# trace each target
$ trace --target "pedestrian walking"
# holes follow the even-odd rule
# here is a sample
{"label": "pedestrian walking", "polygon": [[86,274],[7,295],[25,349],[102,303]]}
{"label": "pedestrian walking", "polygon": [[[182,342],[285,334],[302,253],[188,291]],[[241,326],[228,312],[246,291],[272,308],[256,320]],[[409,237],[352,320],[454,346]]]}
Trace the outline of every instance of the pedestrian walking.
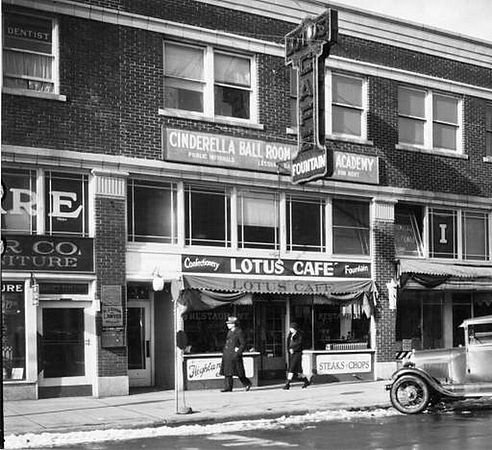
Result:
{"label": "pedestrian walking", "polygon": [[246,391],[250,390],[252,385],[251,381],[246,377],[245,372],[242,355],[246,345],[246,341],[243,332],[239,326],[237,317],[229,316],[226,322],[228,329],[225,346],[224,345],[220,374],[225,377],[224,384],[224,388],[220,392],[231,392],[233,389],[233,376],[237,376],[244,386]]}
{"label": "pedestrian walking", "polygon": [[306,377],[303,373],[302,366],[302,352],[303,348],[302,341],[302,335],[298,326],[297,323],[291,323],[287,340],[288,357],[288,362],[287,379],[283,389],[288,390],[295,374],[297,374],[299,380],[303,382],[302,388],[306,388],[311,384],[311,380]]}

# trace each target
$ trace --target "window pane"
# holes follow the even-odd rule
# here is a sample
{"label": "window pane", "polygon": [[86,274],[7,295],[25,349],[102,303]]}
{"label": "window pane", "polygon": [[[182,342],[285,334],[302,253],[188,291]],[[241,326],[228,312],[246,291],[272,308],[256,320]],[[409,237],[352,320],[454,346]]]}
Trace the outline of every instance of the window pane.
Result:
{"label": "window pane", "polygon": [[324,217],[324,206],[323,202],[309,201],[305,200],[289,199],[289,214],[287,218],[288,236],[288,250],[307,251],[323,251],[324,247],[324,228],[325,224]]}
{"label": "window pane", "polygon": [[423,256],[422,241],[422,208],[417,206],[403,205],[396,205],[395,210],[395,250],[397,255],[406,256]]}
{"label": "window pane", "polygon": [[488,156],[492,156],[492,106],[490,103],[488,106],[487,104],[486,115],[486,155]]}
{"label": "window pane", "polygon": [[243,196],[239,198],[238,217],[238,235],[240,245],[245,248],[278,248],[278,204],[276,198],[272,195],[254,194],[254,197]]}
{"label": "window pane", "polygon": [[202,49],[167,43],[165,45],[165,51],[164,70],[166,76],[170,76],[195,80],[200,81],[204,80],[203,71],[204,64],[203,61],[203,51]]}
{"label": "window pane", "polygon": [[457,109],[458,103],[457,99],[449,97],[434,94],[433,99],[433,110],[434,120],[439,121],[455,124],[459,121],[457,120],[458,114]]}
{"label": "window pane", "polygon": [[492,157],[492,133],[487,133],[486,138],[486,156]]}
{"label": "window pane", "polygon": [[463,255],[464,259],[475,260],[488,260],[488,222],[486,214],[472,213],[464,213],[463,220],[463,244],[464,242]]}
{"label": "window pane", "polygon": [[362,114],[360,110],[355,110],[343,107],[333,106],[333,124],[332,129],[333,133],[344,134],[359,136],[361,135],[361,114]]}
{"label": "window pane", "polygon": [[424,145],[424,123],[423,121],[399,117],[399,143],[405,143],[415,145]]}
{"label": "window pane", "polygon": [[51,80],[52,76],[52,58],[48,56],[30,54],[28,53],[23,53],[12,51],[5,51],[3,60],[4,64],[4,72],[9,75],[15,75],[39,78]]}
{"label": "window pane", "polygon": [[12,14],[6,13],[4,20],[4,47],[13,48],[41,53],[52,54],[52,21],[48,19],[44,19],[16,14]]}
{"label": "window pane", "polygon": [[131,240],[139,241],[175,243],[175,223],[176,219],[175,212],[175,202],[176,200],[175,191],[171,185],[150,186],[140,182],[133,182],[129,190],[129,232]]}
{"label": "window pane", "polygon": [[222,86],[215,86],[215,115],[249,119],[250,115],[250,92],[248,91]]}
{"label": "window pane", "polygon": [[362,80],[354,78],[337,75],[333,75],[332,79],[333,87],[333,102],[353,106],[362,107]]}
{"label": "window pane", "polygon": [[5,189],[4,198],[2,201],[2,209],[6,212],[1,214],[1,227],[2,231],[16,233],[34,233],[36,229],[37,201],[36,184],[36,175],[34,171],[11,171],[4,169],[2,175],[2,181]]}
{"label": "window pane", "polygon": [[456,138],[457,131],[456,127],[450,125],[446,125],[434,123],[433,132],[433,140],[434,148],[442,148],[447,149],[456,150],[456,144],[457,136]]}
{"label": "window pane", "polygon": [[164,100],[164,104],[166,108],[183,109],[181,110],[203,112],[203,84],[191,81],[168,78],[165,79]]}
{"label": "window pane", "polygon": [[221,83],[230,84],[248,87],[251,85],[250,70],[250,59],[217,53],[214,53],[214,73],[216,83]]}
{"label": "window pane", "polygon": [[425,118],[425,92],[421,91],[418,91],[400,87],[398,91],[398,111],[400,115],[412,116],[414,117]]}
{"label": "window pane", "polygon": [[440,258],[457,258],[457,215],[456,211],[450,210],[430,210],[430,224],[431,228],[430,245],[430,256]]}
{"label": "window pane", "polygon": [[47,172],[46,177],[46,185],[45,200],[48,212],[46,216],[46,230],[51,234],[82,234],[84,235],[88,233],[88,214],[87,210],[88,198],[88,177],[84,175]]}
{"label": "window pane", "polygon": [[193,189],[188,189],[186,197],[186,243],[189,245],[202,245],[225,246],[229,245],[229,207],[228,198],[224,192]]}
{"label": "window pane", "polygon": [[368,204],[350,201],[338,200],[333,200],[333,249],[334,253],[351,254],[358,254],[365,255],[369,254],[369,209]]}

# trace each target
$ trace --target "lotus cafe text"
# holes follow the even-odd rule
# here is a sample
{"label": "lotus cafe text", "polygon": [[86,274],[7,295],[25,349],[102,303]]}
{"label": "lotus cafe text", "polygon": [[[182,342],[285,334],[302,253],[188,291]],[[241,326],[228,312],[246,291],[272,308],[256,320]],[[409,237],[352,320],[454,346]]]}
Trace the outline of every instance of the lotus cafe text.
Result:
{"label": "lotus cafe text", "polygon": [[204,255],[181,255],[181,277],[178,284],[178,302],[182,316],[181,326],[187,337],[187,346],[183,356],[185,389],[195,389],[221,386],[220,366],[221,354],[226,335],[225,319],[231,314],[238,317],[246,338],[245,369],[255,384],[284,379],[286,367],[286,340],[290,322],[295,321],[300,325],[304,338],[303,367],[306,372],[316,375],[316,382],[347,380],[356,375],[361,379],[374,379],[374,352],[371,348],[370,328],[377,293],[375,285],[370,276],[372,264],[365,262],[352,262],[266,258],[252,258]]}

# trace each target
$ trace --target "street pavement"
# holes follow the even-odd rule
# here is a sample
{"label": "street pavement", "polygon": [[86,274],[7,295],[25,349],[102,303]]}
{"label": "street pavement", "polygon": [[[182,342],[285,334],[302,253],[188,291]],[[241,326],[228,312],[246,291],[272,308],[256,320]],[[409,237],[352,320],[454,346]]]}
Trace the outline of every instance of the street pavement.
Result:
{"label": "street pavement", "polygon": [[[187,391],[179,394],[177,404],[174,390],[140,392],[125,396],[100,398],[86,397],[59,398],[32,400],[4,401],[5,436],[30,433],[58,433],[89,430],[154,427],[165,425],[204,424],[258,418],[268,418],[330,410],[360,410],[390,407],[389,395],[384,388],[387,381],[315,384],[301,390],[301,383],[294,383],[289,390],[282,390],[281,385],[257,387],[247,392],[242,388],[236,387],[239,383],[235,380],[235,391],[224,393],[217,390],[207,390]],[[185,413],[186,409],[191,409],[190,413]]]}

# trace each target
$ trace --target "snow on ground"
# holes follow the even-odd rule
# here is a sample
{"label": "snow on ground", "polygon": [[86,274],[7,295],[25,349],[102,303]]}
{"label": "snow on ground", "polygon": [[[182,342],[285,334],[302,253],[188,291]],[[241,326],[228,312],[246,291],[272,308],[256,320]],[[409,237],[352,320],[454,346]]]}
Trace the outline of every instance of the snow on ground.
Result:
{"label": "snow on ground", "polygon": [[45,433],[37,434],[31,433],[20,435],[10,435],[5,437],[5,449],[12,449],[43,448],[96,442],[125,440],[164,436],[178,436],[201,435],[240,432],[256,430],[272,430],[285,428],[290,426],[318,422],[337,420],[365,419],[379,418],[398,414],[393,408],[361,411],[334,410],[311,413],[303,415],[284,416],[272,419],[262,419],[238,421],[213,424],[204,424],[173,426],[163,426],[155,428],[127,429],[111,429],[62,433]]}

